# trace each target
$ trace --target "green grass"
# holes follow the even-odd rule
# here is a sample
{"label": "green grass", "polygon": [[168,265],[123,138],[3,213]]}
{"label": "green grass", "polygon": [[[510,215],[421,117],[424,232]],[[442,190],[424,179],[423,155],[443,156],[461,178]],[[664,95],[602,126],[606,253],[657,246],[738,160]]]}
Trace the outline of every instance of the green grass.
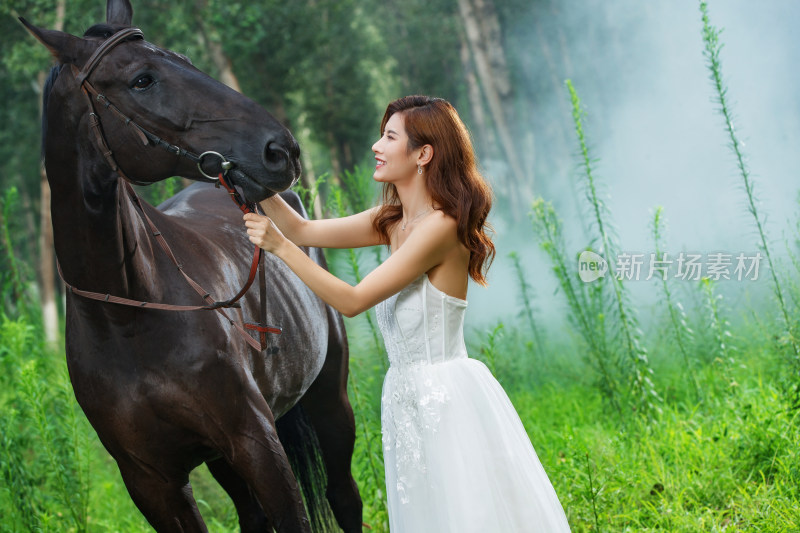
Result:
{"label": "green grass", "polygon": [[[499,361],[499,377],[517,409],[544,466],[567,512],[573,531],[738,531],[795,531],[798,527],[797,513],[800,473],[800,454],[795,447],[800,435],[796,412],[788,411],[779,386],[775,386],[776,354],[764,349],[771,341],[746,328],[752,340],[739,342],[739,359],[725,372],[720,372],[715,361],[702,368],[701,387],[715,393],[695,404],[693,386],[682,377],[684,370],[680,353],[664,353],[654,362],[659,390],[669,390],[661,412],[651,420],[632,416],[621,426],[608,412],[605,402],[586,374],[587,368],[568,343],[563,346],[560,358],[545,370],[550,378],[535,387],[525,381],[526,374]],[[505,346],[497,351],[509,358],[521,353],[520,346]]]}
{"label": "green grass", "polygon": [[[727,361],[704,353],[711,344],[700,339],[685,344],[704,394],[702,402],[697,402],[693,384],[685,376],[684,356],[674,342],[650,351],[656,386],[664,398],[661,412],[649,420],[629,412],[623,422],[610,412],[596,381],[595,368],[584,359],[581,338],[549,327],[540,352],[534,345],[526,318],[509,310],[509,317],[488,329],[468,330],[469,352],[479,358],[491,358],[493,369],[512,400],[566,510],[574,531],[796,531],[800,526],[796,511],[800,506],[800,432],[796,411],[789,411],[779,385],[788,365],[779,343],[770,332],[781,326],[749,319],[728,328],[736,333],[726,338]],[[114,463],[101,446],[69,392],[62,350],[46,351],[42,345],[40,329],[24,317],[1,317],[0,322],[0,417],[3,421],[0,439],[0,516],[0,532],[49,531],[134,532],[151,530],[129,499]],[[353,468],[365,505],[364,521],[376,531],[388,531],[381,461],[379,407],[385,354],[377,352],[365,318],[348,319],[352,354],[350,392],[357,416],[357,440]],[[200,508],[212,531],[238,531],[231,503],[203,467],[191,475]],[[657,327],[643,336],[649,348],[661,342],[663,336]],[[729,313],[723,301],[716,301],[717,313]],[[654,324],[668,324],[667,310],[664,316]]]}

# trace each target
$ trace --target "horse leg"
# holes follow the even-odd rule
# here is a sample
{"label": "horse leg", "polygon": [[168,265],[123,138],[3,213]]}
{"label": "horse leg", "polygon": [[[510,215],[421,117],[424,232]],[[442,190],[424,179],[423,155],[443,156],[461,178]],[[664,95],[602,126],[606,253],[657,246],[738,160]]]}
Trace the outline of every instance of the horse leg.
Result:
{"label": "horse leg", "polygon": [[224,459],[220,458],[206,463],[212,475],[232,499],[238,515],[240,528],[242,533],[262,533],[266,531],[272,531],[273,527],[257,500],[254,494],[245,482]]}
{"label": "horse leg", "polygon": [[[241,392],[242,396],[246,396],[246,401],[242,403],[237,402],[240,415],[233,421],[228,420],[229,425],[223,431],[224,445],[219,447],[230,466],[245,484],[249,486],[269,521],[278,533],[310,533],[310,526],[298,486],[285,452],[278,437],[273,416],[265,400],[253,385],[252,389]],[[232,411],[228,410],[222,412],[229,418]],[[219,421],[226,417],[218,417]]]}
{"label": "horse leg", "polygon": [[340,319],[328,309],[331,329],[326,360],[319,374],[300,402],[317,435],[328,478],[326,496],[339,526],[347,533],[358,533],[362,531],[362,501],[351,473],[351,463],[355,439],[355,422],[353,412],[348,399],[346,389],[348,370],[348,350],[343,326]]}
{"label": "horse leg", "polygon": [[142,467],[135,461],[118,461],[118,466],[127,489],[133,501],[154,529],[160,533],[208,533],[193,496],[187,473],[167,475],[162,471]]}

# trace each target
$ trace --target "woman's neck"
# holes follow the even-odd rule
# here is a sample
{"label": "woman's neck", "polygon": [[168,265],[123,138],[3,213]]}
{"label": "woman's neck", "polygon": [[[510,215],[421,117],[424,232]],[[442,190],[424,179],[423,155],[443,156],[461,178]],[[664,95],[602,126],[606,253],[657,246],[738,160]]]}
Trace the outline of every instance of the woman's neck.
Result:
{"label": "woman's neck", "polygon": [[433,208],[433,201],[425,186],[424,182],[420,175],[419,179],[413,179],[401,185],[396,185],[397,189],[398,197],[400,201],[403,213],[403,219],[408,221],[422,213]]}

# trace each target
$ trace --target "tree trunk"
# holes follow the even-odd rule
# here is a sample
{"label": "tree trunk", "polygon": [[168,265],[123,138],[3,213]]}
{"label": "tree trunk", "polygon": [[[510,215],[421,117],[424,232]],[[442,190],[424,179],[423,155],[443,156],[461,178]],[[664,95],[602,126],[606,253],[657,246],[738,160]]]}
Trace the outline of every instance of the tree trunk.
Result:
{"label": "tree trunk", "polygon": [[58,339],[58,311],[56,301],[53,232],[50,205],[50,189],[44,165],[42,165],[40,174],[41,180],[41,229],[39,245],[40,251],[41,306],[43,323],[46,342],[51,346],[56,344]]}
{"label": "tree trunk", "polygon": [[[301,151],[301,155],[303,170],[301,173],[301,183],[304,188],[309,191],[313,191],[316,184],[316,176],[311,157],[304,151]],[[323,210],[320,195],[316,194],[311,208],[313,218],[319,220],[323,218]]]}
{"label": "tree trunk", "polygon": [[223,52],[221,43],[215,40],[205,39],[213,61],[219,72],[220,80],[224,84],[241,93],[241,87],[237,78],[233,71],[231,59]]}
{"label": "tree trunk", "polygon": [[493,156],[493,137],[487,125],[479,86],[472,63],[469,47],[463,32],[460,32],[460,56],[467,86],[467,91],[473,125],[473,135],[478,146],[478,151],[483,155],[487,157]]}
{"label": "tree trunk", "polygon": [[[524,197],[533,185],[531,175],[528,180],[519,162],[509,126],[504,112],[503,97],[507,100],[510,93],[510,85],[502,47],[499,42],[499,23],[491,0],[458,0],[459,11],[481,85],[504,154],[511,170],[510,190],[509,195],[510,199]],[[493,18],[494,22],[480,22],[478,17]],[[480,6],[482,12],[476,12],[474,1]],[[493,72],[492,61],[498,69],[497,73]],[[512,205],[516,208],[520,207],[514,201]],[[484,35],[482,28],[489,33]],[[485,45],[490,51],[484,50]]]}
{"label": "tree trunk", "polygon": [[203,15],[207,3],[203,1],[196,5],[195,16],[195,21],[199,31],[198,36],[203,46],[208,49],[211,59],[218,71],[219,81],[233,89],[241,93],[241,87],[237,77],[233,71],[231,59],[225,54],[221,43],[218,38],[213,38],[209,36]]}
{"label": "tree trunk", "polygon": [[337,151],[338,144],[332,131],[328,130],[326,133],[330,158],[331,172],[331,176],[329,180],[332,184],[340,185],[340,177],[342,173],[342,166],[340,163],[338,149]]}
{"label": "tree trunk", "polygon": [[[58,320],[58,308],[56,302],[56,287],[54,263],[55,263],[51,209],[51,193],[45,169],[42,164],[40,172],[40,187],[41,191],[40,208],[40,226],[41,230],[39,244],[40,266],[39,270],[41,286],[40,302],[46,343],[51,346],[57,344],[59,327]],[[58,0],[56,7],[56,16],[53,29],[63,31],[66,7],[66,0]],[[40,98],[40,115],[42,114],[41,97],[47,76],[47,72],[40,72],[37,79]]]}
{"label": "tree trunk", "polygon": [[505,101],[509,99],[512,93],[512,86],[504,49],[499,19],[493,0],[471,0],[473,5],[475,18],[478,22],[481,39],[480,45],[484,52],[487,60],[495,87],[501,100]]}

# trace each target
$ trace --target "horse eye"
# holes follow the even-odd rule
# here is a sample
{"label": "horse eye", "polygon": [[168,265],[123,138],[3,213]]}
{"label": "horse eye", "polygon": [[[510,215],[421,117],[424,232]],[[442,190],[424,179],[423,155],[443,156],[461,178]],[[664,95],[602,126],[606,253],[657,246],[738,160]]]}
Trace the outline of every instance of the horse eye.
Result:
{"label": "horse eye", "polygon": [[135,82],[133,83],[132,88],[140,90],[143,90],[148,88],[154,83],[154,79],[149,75],[144,75],[137,78]]}

